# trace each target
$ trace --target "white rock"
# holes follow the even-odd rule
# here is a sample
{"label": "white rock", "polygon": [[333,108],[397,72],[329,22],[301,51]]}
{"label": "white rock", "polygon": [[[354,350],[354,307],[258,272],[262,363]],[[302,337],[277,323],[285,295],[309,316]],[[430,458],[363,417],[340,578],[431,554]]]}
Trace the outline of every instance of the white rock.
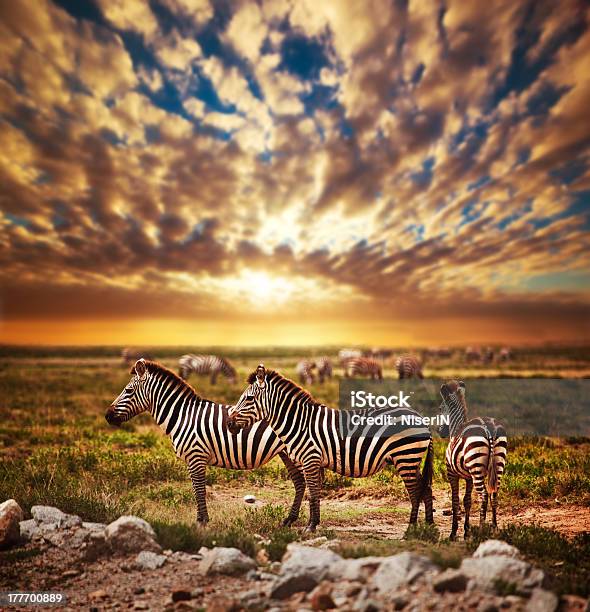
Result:
{"label": "white rock", "polygon": [[288,544],[287,551],[283,557],[280,571],[280,575],[293,574],[312,574],[318,582],[325,576],[333,565],[341,561],[342,557],[331,550],[308,547],[297,544]]}
{"label": "white rock", "polygon": [[82,522],[82,527],[90,531],[102,531],[106,529],[106,524],[102,523],[90,522]]}
{"label": "white rock", "polygon": [[19,542],[21,536],[20,527],[20,523],[25,518],[22,510],[18,503],[12,498],[0,504],[0,548],[5,548],[13,545]]}
{"label": "white rock", "polygon": [[243,498],[244,502],[250,504],[254,504],[256,501],[256,497],[253,495],[245,495]]}
{"label": "white rock", "polygon": [[503,541],[491,539],[480,544],[472,556],[475,558],[482,558],[488,556],[492,556],[496,555],[505,556],[513,558],[518,558],[520,555],[519,550],[515,547]]}
{"label": "white rock", "polygon": [[383,595],[390,595],[401,586],[410,584],[417,578],[427,572],[439,570],[428,558],[406,551],[396,555],[384,558],[370,581],[373,587]]}
{"label": "white rock", "polygon": [[559,603],[559,599],[555,593],[539,588],[535,588],[532,592],[531,596],[525,608],[526,612],[554,612],[557,610]]}
{"label": "white rock", "polygon": [[42,537],[42,531],[39,527],[37,523],[34,519],[28,519],[19,523],[21,539],[28,541]]}
{"label": "white rock", "polygon": [[541,586],[544,576],[543,571],[533,567],[529,564],[518,559],[500,555],[492,555],[479,558],[463,558],[460,569],[465,575],[473,581],[476,587],[492,592],[496,592],[498,582],[515,585],[519,593],[529,593],[533,588]]}
{"label": "white rock", "polygon": [[207,552],[203,557],[200,566],[201,573],[208,574],[241,575],[252,569],[257,567],[256,562],[236,548],[216,547]]}
{"label": "white rock", "polygon": [[31,514],[38,524],[45,529],[48,525],[50,529],[54,526],[58,528],[68,529],[82,525],[82,519],[76,515],[66,514],[56,507],[38,505],[31,507]]}
{"label": "white rock", "polygon": [[114,552],[139,552],[145,550],[155,552],[160,552],[161,548],[155,539],[155,533],[151,525],[141,518],[133,516],[123,516],[108,525],[105,530],[106,542]]}
{"label": "white rock", "polygon": [[342,559],[330,567],[328,572],[327,577],[338,582],[342,580],[364,582],[379,568],[385,557],[370,556],[356,559]]}
{"label": "white rock", "polygon": [[139,553],[138,554],[135,559],[134,564],[137,568],[141,569],[150,570],[154,570],[162,566],[166,563],[167,557],[163,555],[158,554],[151,551],[144,550]]}

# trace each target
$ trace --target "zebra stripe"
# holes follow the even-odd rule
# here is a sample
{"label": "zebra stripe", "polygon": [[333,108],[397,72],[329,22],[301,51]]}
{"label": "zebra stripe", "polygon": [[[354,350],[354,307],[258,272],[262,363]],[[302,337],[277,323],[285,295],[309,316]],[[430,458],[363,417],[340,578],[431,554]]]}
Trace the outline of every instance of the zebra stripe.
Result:
{"label": "zebra stripe", "polygon": [[217,377],[221,372],[232,384],[236,384],[237,374],[235,369],[225,358],[213,355],[203,355],[185,354],[179,360],[179,373],[180,377],[186,380],[191,373],[202,375],[210,375],[210,380],[211,384],[215,384]]}
{"label": "zebra stripe", "polygon": [[422,367],[422,363],[417,357],[409,355],[402,355],[396,359],[395,367],[398,373],[399,379],[403,379],[416,377],[421,379],[423,378]]}
{"label": "zebra stripe", "polygon": [[442,412],[449,416],[450,422],[449,426],[442,426],[439,431],[443,437],[451,436],[445,455],[448,479],[451,486],[453,516],[451,539],[455,539],[458,528],[460,510],[459,495],[459,479],[466,480],[466,490],[464,498],[465,519],[464,534],[468,536],[472,489],[475,488],[480,500],[480,526],[486,522],[488,495],[491,499],[493,528],[497,527],[497,494],[506,463],[507,447],[507,438],[504,426],[495,419],[488,417],[479,417],[467,421],[467,407],[465,399],[465,382],[449,381],[441,385],[441,395],[443,399]]}
{"label": "zebra stripe", "polygon": [[239,431],[228,429],[228,406],[200,398],[192,387],[173,372],[154,362],[139,360],[132,370],[133,376],[128,384],[107,410],[105,417],[109,424],[118,425],[147,410],[170,438],[177,456],[187,463],[197,503],[197,520],[202,523],[208,522],[205,488],[205,474],[207,465],[233,469],[255,469],[268,462],[277,455],[281,458],[295,487],[295,498],[284,525],[292,524],[297,518],[305,490],[305,481],[301,469],[294,464],[286,453],[285,446],[266,423],[256,423],[253,427]]}
{"label": "zebra stripe", "polygon": [[[352,478],[369,476],[380,470],[387,464],[392,464],[403,480],[412,504],[410,523],[416,523],[420,501],[424,501],[427,521],[432,522],[433,518],[431,485],[433,452],[431,432],[425,427],[402,428],[393,435],[358,437],[343,437],[339,425],[340,411],[317,403],[309,394],[295,383],[272,371],[267,371],[261,364],[248,380],[249,384],[237,404],[229,410],[230,420],[239,428],[252,426],[255,422],[265,419],[285,445],[289,455],[296,464],[302,465],[310,499],[310,521],[307,527],[308,531],[314,531],[320,520],[320,509],[321,469],[326,468]],[[418,414],[409,409],[399,409],[388,413],[399,417],[403,414]],[[420,473],[420,465],[426,456],[424,472]]]}
{"label": "zebra stripe", "polygon": [[381,365],[374,359],[362,357],[352,358],[346,360],[344,366],[344,373],[345,377],[368,376],[372,379],[377,379],[381,380],[383,378]]}
{"label": "zebra stripe", "polygon": [[296,368],[296,372],[301,383],[304,384],[312,384],[315,380],[314,370],[316,367],[316,363],[311,360],[302,360],[297,363]]}

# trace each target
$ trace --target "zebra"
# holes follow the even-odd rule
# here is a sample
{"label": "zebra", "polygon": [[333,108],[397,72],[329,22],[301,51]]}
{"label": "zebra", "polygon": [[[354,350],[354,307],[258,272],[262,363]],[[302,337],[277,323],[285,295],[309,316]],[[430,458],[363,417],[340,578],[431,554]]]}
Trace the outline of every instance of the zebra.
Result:
{"label": "zebra", "polygon": [[417,357],[408,355],[402,355],[396,359],[395,366],[398,373],[399,379],[404,379],[416,377],[422,379],[424,378],[422,371],[422,363]]}
{"label": "zebra", "polygon": [[314,383],[315,379],[314,370],[316,367],[316,363],[311,360],[302,360],[297,363],[296,368],[296,372],[301,383],[304,384],[310,384]]}
{"label": "zebra", "polygon": [[368,376],[372,379],[382,379],[382,367],[376,360],[363,357],[357,358],[349,358],[344,365],[344,373],[345,377]]}
{"label": "zebra", "polygon": [[191,372],[198,374],[209,374],[211,384],[215,384],[218,375],[221,373],[229,380],[231,384],[235,384],[237,379],[237,373],[234,367],[223,357],[212,355],[202,355],[186,354],[179,358],[179,374],[181,378],[187,379]]}
{"label": "zebra", "polygon": [[499,361],[508,361],[511,359],[512,355],[511,349],[508,347],[504,347],[499,350],[498,357]]}
{"label": "zebra", "polygon": [[338,354],[338,359],[340,364],[344,366],[349,359],[362,357],[362,352],[357,349],[341,349]]}
{"label": "zebra", "polygon": [[133,363],[142,358],[148,360],[152,360],[152,356],[146,352],[135,349],[129,348],[122,348],[121,355],[124,365],[129,366]]}
{"label": "zebra", "polygon": [[[351,412],[334,409],[318,403],[303,388],[274,371],[267,371],[261,363],[248,379],[248,385],[238,402],[229,412],[230,421],[238,428],[250,427],[256,422],[265,420],[285,445],[292,460],[303,468],[310,500],[310,519],[305,531],[315,531],[320,519],[321,469],[326,468],[348,477],[366,477],[378,472],[387,464],[393,464],[403,480],[411,501],[410,523],[416,523],[420,504],[424,500],[427,522],[433,522],[432,493],[433,447],[432,437],[427,427],[413,426],[400,429],[393,434],[350,436],[343,437],[342,419],[350,421]],[[418,415],[413,410],[406,408],[388,409],[388,414],[399,417],[403,415]],[[425,457],[424,471],[420,473],[420,465]]]}
{"label": "zebra", "polygon": [[480,526],[485,524],[489,494],[491,499],[492,513],[492,527],[497,528],[497,494],[506,462],[507,448],[507,438],[504,426],[495,419],[488,417],[479,417],[467,421],[467,407],[465,397],[465,382],[452,380],[441,385],[440,391],[443,401],[441,412],[449,417],[449,424],[440,426],[438,431],[441,436],[450,438],[445,454],[447,473],[452,492],[452,509],[453,513],[451,539],[455,539],[458,528],[460,511],[459,492],[459,479],[466,480],[466,489],[463,501],[465,512],[464,535],[468,536],[472,490],[474,486],[480,500]]}
{"label": "zebra", "polygon": [[315,363],[317,368],[318,374],[319,382],[322,383],[327,379],[331,379],[333,374],[332,363],[330,359],[325,356],[323,356],[316,359]]}
{"label": "zebra", "polygon": [[266,423],[257,423],[251,428],[240,431],[228,429],[228,405],[219,404],[199,397],[194,388],[173,372],[158,363],[139,359],[131,370],[132,379],[107,410],[105,416],[107,422],[112,425],[118,425],[145,411],[149,411],[156,421],[170,438],[177,456],[186,462],[192,483],[197,505],[197,521],[202,524],[208,523],[208,515],[205,490],[205,474],[207,465],[233,469],[255,469],[267,463],[277,455],[281,458],[295,487],[295,498],[284,525],[290,525],[297,519],[305,490],[305,480],[301,469],[290,460],[284,445]]}

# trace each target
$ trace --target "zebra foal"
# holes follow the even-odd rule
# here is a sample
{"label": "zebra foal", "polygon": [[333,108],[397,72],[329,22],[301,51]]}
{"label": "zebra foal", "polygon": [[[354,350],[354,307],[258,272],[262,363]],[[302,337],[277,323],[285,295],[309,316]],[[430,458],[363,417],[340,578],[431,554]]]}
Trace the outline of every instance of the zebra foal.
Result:
{"label": "zebra foal", "polygon": [[465,513],[464,534],[468,536],[472,490],[474,486],[480,500],[480,527],[485,523],[489,496],[491,500],[493,528],[497,527],[497,494],[506,463],[507,447],[507,438],[504,426],[495,419],[488,417],[478,417],[467,421],[467,406],[465,398],[465,382],[451,380],[441,385],[440,393],[443,399],[442,413],[449,416],[449,425],[440,425],[439,434],[443,437],[450,437],[445,456],[447,474],[452,493],[452,509],[453,513],[451,539],[455,539],[458,528],[460,511],[459,492],[459,481],[463,478],[466,482],[465,495],[463,499]]}
{"label": "zebra foal", "polygon": [[292,524],[297,518],[305,490],[305,481],[302,471],[289,458],[282,443],[266,423],[257,423],[251,428],[240,431],[228,429],[228,406],[200,398],[192,387],[176,374],[157,363],[139,359],[131,370],[133,376],[128,384],[107,410],[104,416],[110,425],[119,425],[144,411],[149,411],[161,428],[171,439],[176,455],[187,463],[197,504],[197,519],[201,524],[208,521],[206,498],[205,478],[207,465],[233,469],[255,469],[265,464],[278,455],[282,460],[295,487],[295,498],[284,525]]}
{"label": "zebra foal", "polygon": [[[341,417],[347,419],[346,413],[317,403],[310,394],[293,382],[274,371],[267,371],[262,364],[249,376],[248,385],[237,404],[229,410],[230,421],[238,428],[246,428],[264,419],[285,445],[290,458],[298,465],[302,465],[310,499],[310,520],[306,530],[313,532],[320,521],[321,470],[326,468],[346,476],[355,478],[369,476],[379,471],[387,464],[392,464],[404,482],[412,504],[410,523],[416,523],[420,502],[424,501],[427,522],[433,522],[432,493],[433,446],[430,431],[425,426],[408,426],[382,436],[344,436],[341,431]],[[401,421],[401,415],[419,415],[407,407],[387,411]],[[420,472],[421,463],[425,457],[424,472]]]}

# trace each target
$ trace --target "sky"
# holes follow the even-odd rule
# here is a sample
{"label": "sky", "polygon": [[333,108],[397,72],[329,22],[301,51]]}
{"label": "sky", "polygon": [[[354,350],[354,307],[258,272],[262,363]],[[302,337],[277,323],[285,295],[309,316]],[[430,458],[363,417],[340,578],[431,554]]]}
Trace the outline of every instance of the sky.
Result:
{"label": "sky", "polygon": [[24,0],[0,3],[0,343],[246,345],[301,344],[434,345],[482,342],[519,343],[590,341],[590,7],[584,1],[469,1],[291,0],[249,1],[177,0]]}

